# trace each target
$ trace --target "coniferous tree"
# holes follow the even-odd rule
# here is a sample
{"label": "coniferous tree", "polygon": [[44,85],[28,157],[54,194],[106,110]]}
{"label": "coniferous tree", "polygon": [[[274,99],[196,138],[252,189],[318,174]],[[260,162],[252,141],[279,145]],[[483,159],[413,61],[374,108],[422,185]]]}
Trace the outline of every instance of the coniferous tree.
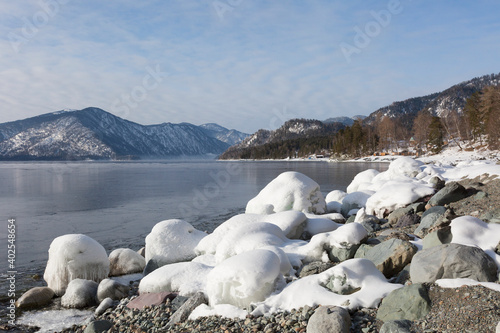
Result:
{"label": "coniferous tree", "polygon": [[443,144],[443,127],[441,121],[439,117],[433,116],[431,122],[429,126],[429,131],[427,140],[427,144],[429,145],[432,152],[434,153],[438,153],[442,150]]}

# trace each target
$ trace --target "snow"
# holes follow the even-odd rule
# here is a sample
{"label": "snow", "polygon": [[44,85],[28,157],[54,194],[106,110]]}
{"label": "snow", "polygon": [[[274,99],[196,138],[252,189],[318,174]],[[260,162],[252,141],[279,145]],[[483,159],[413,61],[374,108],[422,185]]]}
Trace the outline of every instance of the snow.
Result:
{"label": "snow", "polygon": [[44,279],[55,294],[60,296],[64,294],[67,286],[71,280],[79,278],[99,282],[108,276],[109,270],[109,259],[103,246],[93,239],[85,235],[79,234],[69,234],[55,238],[52,242],[49,248],[49,257],[44,274]]}
{"label": "snow", "polygon": [[[347,188],[347,193],[350,193],[358,191],[361,187],[362,188],[367,184],[371,184],[372,180],[376,176],[380,173],[378,170],[373,169],[369,169],[359,173],[355,176],[350,184]],[[340,200],[335,200],[338,201]]]}
{"label": "snow", "polygon": [[61,299],[61,305],[65,307],[72,308],[82,308],[86,306],[93,305],[97,300],[97,296],[98,284],[93,281],[81,279],[72,279],[68,285],[65,293]]}
{"label": "snow", "polygon": [[270,295],[276,289],[276,284],[281,276],[280,271],[280,259],[274,252],[267,250],[259,249],[245,252],[227,259],[223,262],[215,267],[207,276],[207,293],[209,301],[209,305],[214,306],[220,304],[228,304],[236,306],[240,308],[249,308],[251,303],[262,301]]}
{"label": "snow", "polygon": [[458,278],[454,279],[440,279],[435,281],[436,284],[443,288],[459,288],[463,286],[473,286],[480,285],[495,291],[500,292],[500,284],[492,282],[479,282],[475,280],[467,278]]}
{"label": "snow", "polygon": [[17,325],[35,326],[41,328],[36,332],[41,333],[50,333],[71,327],[76,324],[80,324],[91,318],[93,314],[93,311],[85,310],[67,309],[65,310],[35,311],[31,311],[25,312],[20,316],[16,322]]}
{"label": "snow", "polygon": [[311,236],[318,235],[316,234],[332,231],[337,229],[341,224],[334,222],[333,219],[344,219],[341,214],[337,214],[333,215],[334,214],[317,215],[307,214],[307,225],[305,231]]}
{"label": "snow", "polygon": [[[257,304],[255,309],[251,314],[258,315],[276,312],[282,310],[288,310],[297,309],[306,305],[313,306],[320,304],[342,306],[350,309],[354,309],[360,307],[377,307],[382,298],[392,291],[402,287],[402,285],[389,283],[383,275],[370,260],[364,259],[350,259],[322,273],[308,276],[294,281],[287,285],[280,293],[272,295],[264,301]],[[339,281],[334,284],[338,288],[337,293],[333,292],[325,287],[328,282],[332,278]],[[359,288],[359,290],[349,295],[342,295],[338,292],[347,286],[354,288]]]}
{"label": "snow", "polygon": [[454,243],[471,246],[478,247],[485,251],[485,253],[491,257],[496,263],[498,268],[500,269],[500,256],[495,251],[496,246],[500,243],[500,224],[486,223],[479,219],[471,216],[463,216],[454,219],[451,223],[452,243]]}
{"label": "snow", "polygon": [[139,293],[147,293],[170,292],[178,291],[181,296],[189,296],[199,291],[204,291],[206,288],[206,281],[208,273],[214,268],[201,263],[193,262],[182,262],[180,263],[168,264],[155,270],[143,278],[139,285]]}
{"label": "snow", "polygon": [[183,220],[177,219],[171,219],[157,223],[152,229],[151,233],[146,236],[145,256],[146,262],[153,259],[161,266],[172,263],[192,260],[196,256],[194,249],[198,244],[207,234],[194,228],[191,224]]}
{"label": "snow", "polygon": [[305,175],[298,172],[289,171],[281,174],[264,187],[257,196],[249,201],[246,208],[246,213],[265,214],[290,210],[295,210],[307,213],[312,213],[321,214],[326,212],[326,203],[320,190],[320,186],[313,180]]}

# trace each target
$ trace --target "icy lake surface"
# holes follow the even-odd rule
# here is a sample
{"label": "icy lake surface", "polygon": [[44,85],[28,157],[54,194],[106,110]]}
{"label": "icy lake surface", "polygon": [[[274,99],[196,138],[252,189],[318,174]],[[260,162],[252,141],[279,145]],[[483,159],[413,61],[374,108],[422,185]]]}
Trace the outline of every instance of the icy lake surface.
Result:
{"label": "icy lake surface", "polygon": [[[124,247],[136,250],[144,246],[144,239],[155,224],[163,220],[174,218],[184,219],[198,229],[210,232],[221,223],[239,213],[243,213],[247,202],[280,173],[291,170],[306,174],[320,184],[323,195],[334,189],[345,190],[356,174],[366,169],[373,168],[382,171],[387,169],[388,163],[341,163],[286,161],[274,162],[159,161],[141,162],[43,162],[0,162],[0,212],[1,218],[0,243],[4,248],[0,266],[0,274],[3,280],[8,269],[7,252],[7,222],[9,218],[16,218],[16,243],[17,297],[27,288],[44,284],[42,279],[37,281],[31,278],[35,273],[42,277],[48,255],[48,248],[53,239],[63,234],[81,233],[92,237],[104,246],[108,253],[117,248]],[[0,293],[3,302],[7,293],[6,284],[1,284]]]}

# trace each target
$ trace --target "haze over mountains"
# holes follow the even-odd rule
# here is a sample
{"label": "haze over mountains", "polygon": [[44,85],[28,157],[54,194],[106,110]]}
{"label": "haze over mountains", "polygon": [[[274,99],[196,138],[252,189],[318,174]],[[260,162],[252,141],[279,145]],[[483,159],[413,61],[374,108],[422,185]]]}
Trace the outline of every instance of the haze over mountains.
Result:
{"label": "haze over mountains", "polygon": [[[324,121],[300,119],[288,120],[279,128],[274,131],[262,129],[251,135],[234,130],[230,130],[213,123],[198,126],[187,123],[174,124],[142,125],[118,117],[101,109],[92,107],[81,110],[59,111],[21,120],[0,124],[0,160],[70,160],[93,159],[137,159],[203,156],[217,156],[226,151],[225,158],[240,158],[242,151],[265,145],[275,145],[286,141],[290,145],[301,145],[303,138],[323,138],[353,124],[356,119],[366,124],[373,124],[386,117],[401,119],[402,125],[411,127],[418,112],[426,109],[433,115],[444,117],[451,111],[462,112],[468,97],[487,86],[500,84],[500,74],[491,74],[459,83],[441,92],[396,102],[375,111],[368,116],[342,117],[329,118]],[[321,144],[320,140],[314,144]]]}

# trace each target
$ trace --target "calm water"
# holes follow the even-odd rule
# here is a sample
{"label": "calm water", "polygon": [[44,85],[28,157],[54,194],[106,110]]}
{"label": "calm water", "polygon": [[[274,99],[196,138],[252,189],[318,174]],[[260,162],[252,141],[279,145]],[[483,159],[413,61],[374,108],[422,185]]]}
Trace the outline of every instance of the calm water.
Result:
{"label": "calm water", "polygon": [[[9,218],[16,218],[16,266],[18,282],[16,288],[20,291],[32,285],[42,285],[43,281],[34,282],[30,276],[36,273],[42,276],[48,256],[47,251],[52,240],[61,235],[73,233],[83,233],[95,239],[105,247],[108,253],[115,248],[126,247],[136,250],[144,246],[144,238],[158,221],[173,218],[183,218],[199,229],[211,232],[215,227],[235,214],[244,212],[246,204],[253,197],[270,181],[282,172],[292,170],[304,173],[320,184],[323,194],[335,189],[344,190],[356,174],[368,168],[383,170],[387,169],[387,164],[377,163],[278,162],[220,162],[214,161],[186,162],[149,162],[10,163],[0,163],[0,243],[3,248],[0,263],[0,275],[8,270],[7,253],[7,222]],[[2,283],[0,295],[6,295],[6,285]]]}

